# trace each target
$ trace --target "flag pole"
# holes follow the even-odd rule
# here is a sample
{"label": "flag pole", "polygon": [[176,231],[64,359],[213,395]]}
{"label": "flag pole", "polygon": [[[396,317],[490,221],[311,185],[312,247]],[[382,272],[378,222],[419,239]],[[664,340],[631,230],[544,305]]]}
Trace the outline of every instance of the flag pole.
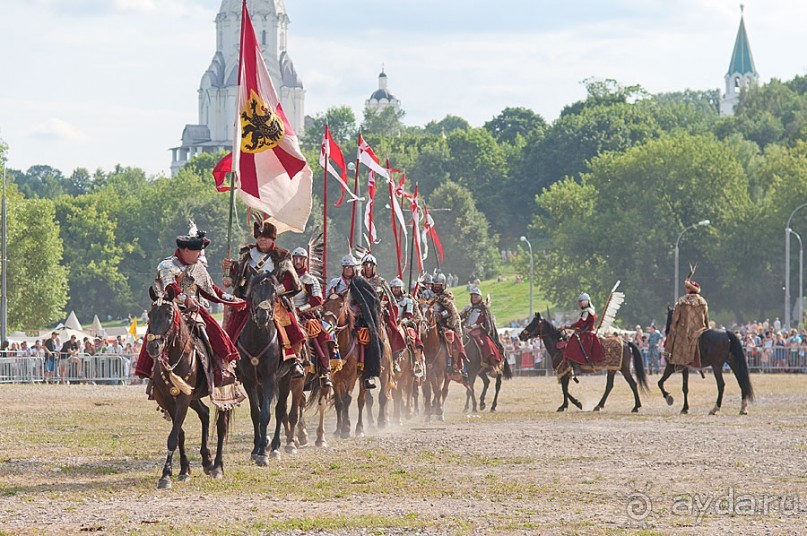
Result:
{"label": "flag pole", "polygon": [[397,229],[395,213],[395,206],[392,176],[390,170],[390,163],[388,159],[386,161],[386,167],[389,179],[388,180],[389,195],[390,199],[391,221],[396,252],[397,270],[397,276],[402,279],[403,276],[401,262],[400,244]]}
{"label": "flag pole", "polygon": [[231,258],[232,226],[234,213],[235,195],[234,180],[235,172],[229,172],[230,178],[230,199],[229,214],[227,234],[227,258]]}
{"label": "flag pole", "polygon": [[[361,138],[361,133],[359,133],[357,139],[357,152],[355,164],[355,168],[353,192],[354,196],[358,197],[359,167],[359,157],[358,153],[359,141]],[[354,236],[356,213],[356,203],[354,200],[351,209],[350,245],[350,250],[352,253],[354,246]],[[359,218],[362,219],[363,215],[359,213]],[[359,225],[360,233],[361,236],[361,225]]]}
{"label": "flag pole", "polygon": [[[328,198],[327,175],[328,157],[326,156],[323,168],[323,232],[322,275],[324,281],[328,282],[327,275],[327,214]],[[320,150],[324,151],[325,138],[323,134],[323,145]],[[326,120],[325,128],[327,128],[327,122]]]}
{"label": "flag pole", "polygon": [[411,288],[414,265],[413,257],[414,255],[414,247],[416,230],[415,225],[415,218],[416,216],[413,212],[412,219],[412,236],[410,246],[409,264],[410,262],[409,270],[409,274],[408,285],[406,291],[409,292]]}

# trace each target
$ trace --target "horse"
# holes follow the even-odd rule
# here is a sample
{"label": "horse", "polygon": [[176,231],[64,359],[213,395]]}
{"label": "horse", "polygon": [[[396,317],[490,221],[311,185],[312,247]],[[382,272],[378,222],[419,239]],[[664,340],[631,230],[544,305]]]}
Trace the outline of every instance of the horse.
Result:
{"label": "horse", "polygon": [[158,404],[170,417],[172,426],[167,443],[167,456],[158,485],[158,489],[170,489],[172,485],[172,461],[175,450],[179,446],[180,458],[179,482],[190,481],[191,470],[185,447],[185,434],[182,427],[189,407],[196,412],[201,422],[202,436],[200,452],[204,472],[216,479],[223,478],[223,444],[229,433],[233,409],[217,409],[216,423],[217,437],[216,459],[212,462],[207,443],[210,423],[210,410],[200,399],[209,394],[212,389],[204,371],[202,360],[208,360],[209,354],[206,345],[193,335],[187,321],[174,302],[175,294],[174,288],[169,286],[165,294],[156,292],[153,288],[148,289],[152,304],[148,314],[148,329],[146,337],[146,351],[155,362],[150,379],[154,398]]}
{"label": "horse", "polygon": [[[747,406],[749,401],[753,401],[754,395],[746,359],[740,341],[732,331],[721,329],[708,329],[699,336],[698,344],[701,360],[701,368],[712,367],[718,390],[716,404],[709,414],[714,415],[720,411],[721,407],[725,384],[723,377],[723,367],[726,363],[734,373],[741,390],[742,397],[740,415],[747,415]],[[672,405],[674,400],[670,393],[666,392],[664,388],[664,383],[676,370],[682,370],[682,387],[684,403],[680,413],[687,414],[689,410],[688,399],[688,387],[689,367],[667,363],[658,384],[660,390],[668,405]],[[665,328],[665,337],[669,333],[674,309],[668,306],[667,317]]]}
{"label": "horse", "polygon": [[426,420],[430,422],[432,414],[436,415],[439,421],[443,421],[445,416],[445,408],[444,403],[447,396],[451,378],[448,373],[448,362],[451,358],[449,348],[440,334],[431,306],[424,313],[425,326],[422,340],[424,347],[424,352],[426,368],[426,375],[423,386],[424,409],[426,416]]}
{"label": "horse", "polygon": [[494,399],[489,412],[495,412],[499,394],[502,383],[502,378],[508,380],[513,378],[512,370],[505,355],[502,362],[493,369],[489,370],[483,367],[482,363],[483,359],[482,352],[473,337],[469,336],[463,341],[466,354],[468,358],[468,384],[470,388],[466,395],[466,400],[464,411],[468,412],[471,401],[473,414],[477,412],[477,403],[474,388],[474,384],[477,376],[483,381],[483,389],[479,399],[479,409],[484,411],[486,406],[485,399],[490,383],[489,372],[496,378]]}
{"label": "horse", "polygon": [[[274,319],[274,306],[276,298],[275,278],[269,271],[253,276],[245,292],[246,299],[250,304],[249,318],[235,343],[242,358],[238,361],[236,372],[248,395],[253,426],[253,448],[250,459],[260,466],[267,466],[269,462],[266,450],[269,444],[267,429],[270,419],[270,406],[276,395],[277,385],[276,373],[281,359],[281,350]],[[276,431],[271,450],[272,457],[279,457],[279,439]],[[276,408],[276,417],[280,419],[279,403]]]}
{"label": "horse", "polygon": [[401,352],[398,363],[400,368],[400,372],[392,372],[391,377],[391,387],[393,403],[393,422],[400,426],[403,418],[409,419],[412,414],[412,408],[413,388],[416,384],[413,367],[418,358],[418,354],[421,350],[414,347],[412,341],[408,340],[408,334],[404,334],[405,340],[407,340],[407,348]]}
{"label": "horse", "polygon": [[[558,375],[564,397],[562,405],[557,408],[558,412],[566,411],[570,400],[578,409],[582,409],[582,404],[569,394],[568,386],[575,369],[578,368],[586,372],[607,368],[607,374],[606,387],[602,397],[593,410],[597,412],[604,409],[606,401],[613,387],[615,373],[619,370],[632,390],[634,397],[634,406],[631,411],[637,414],[641,406],[637,385],[643,391],[647,391],[648,387],[641,354],[638,348],[634,343],[621,341],[621,357],[619,366],[607,367],[595,365],[591,366],[580,366],[576,363],[572,364],[563,359],[562,349],[558,348],[558,344],[563,338],[562,332],[536,312],[533,321],[518,334],[520,341],[526,341],[539,336],[552,359],[552,364]],[[633,364],[637,376],[635,381],[630,369],[632,354]],[[609,340],[605,338],[604,344]]]}

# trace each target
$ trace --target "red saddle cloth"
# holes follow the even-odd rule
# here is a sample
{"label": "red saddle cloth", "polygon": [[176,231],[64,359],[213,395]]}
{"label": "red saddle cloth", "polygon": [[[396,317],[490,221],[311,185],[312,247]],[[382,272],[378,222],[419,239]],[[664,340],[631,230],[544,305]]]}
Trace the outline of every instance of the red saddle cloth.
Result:
{"label": "red saddle cloth", "polygon": [[476,343],[481,350],[483,357],[488,359],[492,362],[497,363],[502,361],[503,357],[493,341],[485,332],[478,328],[472,330],[470,333]]}
{"label": "red saddle cloth", "polygon": [[581,332],[574,334],[569,338],[563,351],[563,358],[583,365],[599,363],[605,361],[605,354],[604,349],[600,340],[594,332]]}

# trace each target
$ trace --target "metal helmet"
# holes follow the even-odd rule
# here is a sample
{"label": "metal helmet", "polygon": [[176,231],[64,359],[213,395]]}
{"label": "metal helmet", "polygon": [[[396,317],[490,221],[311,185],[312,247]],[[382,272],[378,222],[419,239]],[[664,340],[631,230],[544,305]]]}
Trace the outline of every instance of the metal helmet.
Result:
{"label": "metal helmet", "polygon": [[361,262],[361,264],[370,263],[377,265],[377,261],[375,257],[371,254],[367,253],[363,258]]}
{"label": "metal helmet", "polygon": [[403,288],[403,281],[400,279],[396,277],[397,278],[392,279],[389,284],[390,288],[399,287],[399,288]]}
{"label": "metal helmet", "polygon": [[344,267],[354,267],[358,265],[358,261],[354,256],[349,254],[350,255],[345,255],[341,260],[341,265]]}
{"label": "metal helmet", "polygon": [[308,253],[307,250],[301,247],[298,247],[293,250],[292,255],[294,257],[308,257]]}
{"label": "metal helmet", "polygon": [[474,287],[469,290],[470,295],[476,295],[481,297],[482,296],[482,292],[478,287]]}
{"label": "metal helmet", "polygon": [[583,301],[590,302],[590,295],[584,292],[580,294],[577,301]]}
{"label": "metal helmet", "polygon": [[432,284],[433,282],[432,276],[429,274],[427,273],[422,277],[421,282],[424,284]]}
{"label": "metal helmet", "polygon": [[445,286],[447,280],[445,275],[443,273],[439,273],[432,279],[432,283]]}

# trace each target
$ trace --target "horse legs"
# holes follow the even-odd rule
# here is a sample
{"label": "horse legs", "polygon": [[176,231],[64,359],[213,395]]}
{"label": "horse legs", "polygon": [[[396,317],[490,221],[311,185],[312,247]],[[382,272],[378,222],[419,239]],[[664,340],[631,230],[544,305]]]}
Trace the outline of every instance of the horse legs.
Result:
{"label": "horse legs", "polygon": [[[472,407],[472,412],[477,414],[477,404],[474,387],[477,375],[477,371],[469,371],[468,378],[468,386],[471,388],[466,390],[466,400],[463,412],[468,412],[471,401],[473,402]],[[483,405],[481,409],[485,409]]]}
{"label": "horse legs", "polygon": [[296,429],[297,440],[296,442],[298,447],[304,446],[308,446],[308,437],[307,428],[305,420],[305,408],[307,403],[306,396],[301,387],[299,394],[295,395],[298,407],[297,412],[298,419]]}
{"label": "horse legs", "polygon": [[661,377],[657,383],[663,397],[669,406],[673,405],[674,400],[671,394],[664,389],[664,383],[675,371],[674,365],[667,363],[665,367],[664,371]]}
{"label": "horse legs", "polygon": [[722,367],[722,363],[718,363],[713,366],[713,374],[717,383],[718,393],[716,404],[714,408],[710,411],[709,415],[715,415],[720,411],[722,404],[723,395],[724,393],[725,381],[723,377]]}
{"label": "horse legs", "polygon": [[632,409],[632,413],[638,413],[639,409],[642,407],[638,390],[638,386],[631,373],[630,368],[630,364],[625,360],[622,362],[628,366],[622,366],[621,373],[630,387],[633,393],[635,402],[634,408]]}
{"label": "horse legs", "polygon": [[496,410],[498,399],[499,394],[502,383],[502,376],[500,375],[496,377],[495,390],[494,399],[490,411],[495,412]]}
{"label": "horse legs", "polygon": [[423,378],[421,376],[420,380],[416,379],[412,382],[412,396],[413,410],[411,413],[412,416],[419,416],[419,393],[420,387],[419,382],[423,382],[425,383]]}
{"label": "horse legs", "polygon": [[364,437],[363,412],[366,404],[368,411],[368,420],[372,425],[372,415],[371,410],[372,406],[372,402],[367,402],[372,400],[372,396],[368,396],[367,390],[364,387],[362,382],[357,400],[358,410],[358,419],[355,431],[355,437]]}
{"label": "horse legs", "polygon": [[564,396],[563,403],[556,411],[561,412],[565,411],[568,407],[568,403],[571,402],[577,408],[582,410],[582,403],[570,394],[569,389],[569,383],[571,378],[571,374],[565,374],[561,379],[561,385],[563,396]]}
{"label": "horse legs", "polygon": [[445,419],[446,407],[446,401],[451,380],[450,377],[446,376],[443,382],[443,386],[441,391],[438,396],[440,400],[440,409],[438,415],[438,420],[442,421]]}
{"label": "horse legs", "polygon": [[186,453],[185,442],[185,434],[184,429],[180,428],[178,439],[178,445],[180,456],[180,465],[181,469],[177,480],[181,482],[186,482],[190,480],[190,463]]}
{"label": "horse legs", "polygon": [[597,412],[604,408],[607,399],[613,387],[614,381],[615,371],[611,370],[608,370],[605,390],[601,399],[593,411]]}
{"label": "horse legs", "polygon": [[485,398],[490,384],[490,380],[486,372],[483,371],[478,374],[480,378],[483,383],[482,393],[480,394],[479,407],[480,410],[484,411],[486,407]]}
{"label": "horse legs", "polygon": [[182,395],[176,399],[172,416],[172,428],[167,441],[167,454],[161,478],[158,483],[158,489],[171,489],[172,465],[172,461],[174,453],[178,445],[181,429],[188,410],[188,406],[187,395]]}
{"label": "horse legs", "polygon": [[255,395],[255,407],[257,411],[257,419],[254,418],[255,412],[253,409],[253,423],[257,422],[257,426],[255,442],[256,449],[253,458],[257,466],[264,467],[268,465],[269,461],[266,451],[268,444],[268,435],[267,431],[271,416],[271,403],[274,396],[275,380],[269,377],[265,379],[260,391],[258,391],[258,386],[254,387]]}
{"label": "horse legs", "polygon": [[284,422],[286,437],[286,444],[284,448],[285,452],[289,454],[297,454],[297,446],[295,443],[294,436],[300,417],[300,413],[299,392],[295,383],[300,380],[291,380],[291,406],[288,412],[284,412]]}
{"label": "horse legs", "polygon": [[328,391],[327,389],[320,392],[318,402],[319,424],[317,430],[317,438],[315,444],[319,447],[327,447],[328,445],[324,437],[324,419],[327,408],[327,395]]}
{"label": "horse legs", "polygon": [[218,409],[216,422],[217,436],[217,448],[214,463],[210,474],[212,478],[217,479],[223,478],[224,471],[223,466],[223,450],[224,442],[227,436],[232,416],[232,410],[224,410]]}
{"label": "horse legs", "polygon": [[427,377],[424,380],[422,388],[423,390],[423,403],[426,420],[427,422],[431,420],[432,410],[432,390],[431,379]]}
{"label": "horse legs", "polygon": [[209,408],[203,403],[197,399],[191,402],[190,406],[197,414],[201,422],[202,435],[201,442],[200,453],[202,460],[203,469],[205,474],[209,474],[212,462],[208,446],[208,442],[210,419],[210,415]]}
{"label": "horse legs", "polygon": [[280,457],[279,446],[280,448],[280,431],[284,418],[287,412],[287,401],[289,393],[290,381],[290,376],[286,375],[278,384],[278,396],[275,409],[275,413],[276,421],[274,434],[272,439],[270,456],[276,459]]}
{"label": "horse legs", "polygon": [[682,371],[682,389],[684,400],[684,404],[681,410],[681,414],[688,414],[689,410],[688,399],[688,385],[689,371],[688,367],[684,367]]}
{"label": "horse legs", "polygon": [[342,428],[340,432],[340,436],[342,439],[346,439],[350,438],[351,432],[351,424],[349,416],[350,408],[352,402],[352,398],[351,394],[346,392],[344,395],[342,403]]}
{"label": "horse legs", "polygon": [[[251,454],[251,460],[256,462],[261,448],[261,417],[262,411],[260,403],[259,405],[260,398],[257,385],[246,387],[250,408],[250,414],[253,426],[253,448]],[[265,455],[265,452],[261,454]]]}

